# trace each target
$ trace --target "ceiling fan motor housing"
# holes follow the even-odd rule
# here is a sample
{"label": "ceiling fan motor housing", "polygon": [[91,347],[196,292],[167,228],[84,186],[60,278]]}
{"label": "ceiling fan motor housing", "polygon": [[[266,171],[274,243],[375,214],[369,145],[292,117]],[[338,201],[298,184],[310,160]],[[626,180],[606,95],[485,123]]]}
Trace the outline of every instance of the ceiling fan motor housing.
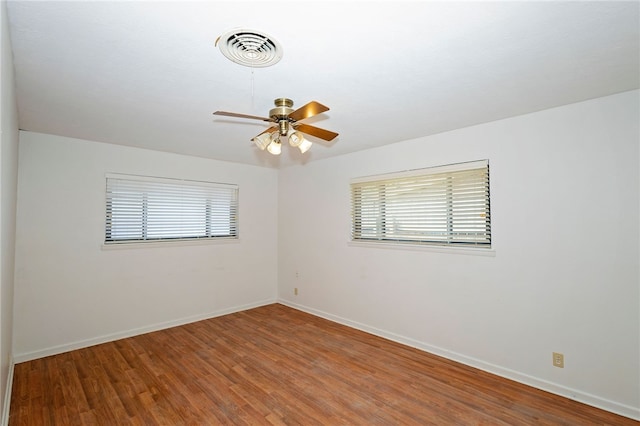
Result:
{"label": "ceiling fan motor housing", "polygon": [[279,98],[274,101],[276,108],[271,109],[269,113],[270,117],[276,120],[287,119],[288,115],[294,111],[292,107],[293,105],[293,101],[289,99],[285,98]]}
{"label": "ceiling fan motor housing", "polygon": [[279,131],[282,136],[286,136],[290,128],[289,123],[294,121],[287,117],[294,111],[292,107],[293,105],[293,100],[286,98],[277,98],[274,102],[276,107],[270,110],[269,114],[272,119],[279,124]]}

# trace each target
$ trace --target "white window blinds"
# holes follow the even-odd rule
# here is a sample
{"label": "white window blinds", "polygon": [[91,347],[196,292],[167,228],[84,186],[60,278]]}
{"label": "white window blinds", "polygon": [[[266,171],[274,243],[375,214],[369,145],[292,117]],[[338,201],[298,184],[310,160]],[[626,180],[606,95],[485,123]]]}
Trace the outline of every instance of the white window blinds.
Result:
{"label": "white window blinds", "polygon": [[489,166],[487,160],[440,167],[370,178],[354,179],[351,184],[352,216],[352,241],[361,241],[491,247],[491,225],[489,187]]}
{"label": "white window blinds", "polygon": [[106,216],[105,243],[140,242],[164,240],[217,238],[238,238],[238,185],[120,175],[109,175],[106,179]]}

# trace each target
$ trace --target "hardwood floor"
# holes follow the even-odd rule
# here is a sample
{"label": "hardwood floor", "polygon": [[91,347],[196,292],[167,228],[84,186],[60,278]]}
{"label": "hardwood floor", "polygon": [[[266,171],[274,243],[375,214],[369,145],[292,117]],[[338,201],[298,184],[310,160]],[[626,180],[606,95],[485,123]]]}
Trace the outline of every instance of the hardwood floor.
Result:
{"label": "hardwood floor", "polygon": [[430,425],[639,425],[635,421],[532,388],[280,305],[276,304],[19,364],[15,368],[9,425],[211,425],[218,424],[277,425]]}

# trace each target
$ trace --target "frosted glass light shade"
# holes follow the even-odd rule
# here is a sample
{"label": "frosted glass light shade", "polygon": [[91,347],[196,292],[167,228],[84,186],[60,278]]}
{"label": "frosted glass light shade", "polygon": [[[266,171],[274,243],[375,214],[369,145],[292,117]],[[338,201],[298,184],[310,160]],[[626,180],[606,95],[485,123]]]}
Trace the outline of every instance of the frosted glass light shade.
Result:
{"label": "frosted glass light shade", "polygon": [[289,140],[289,144],[294,147],[297,147],[301,145],[305,140],[303,136],[300,132],[296,131],[294,131],[288,136]]}
{"label": "frosted glass light shade", "polygon": [[281,144],[279,139],[276,139],[268,145],[267,150],[267,151],[273,155],[280,155],[281,153]]}
{"label": "frosted glass light shade", "polygon": [[266,150],[264,149],[272,142],[271,135],[267,133],[263,133],[263,134],[256,136],[256,137],[252,139],[256,146],[262,150]]}
{"label": "frosted glass light shade", "polygon": [[304,154],[306,152],[311,148],[312,144],[311,142],[305,139],[303,139],[303,140],[298,147],[299,151]]}

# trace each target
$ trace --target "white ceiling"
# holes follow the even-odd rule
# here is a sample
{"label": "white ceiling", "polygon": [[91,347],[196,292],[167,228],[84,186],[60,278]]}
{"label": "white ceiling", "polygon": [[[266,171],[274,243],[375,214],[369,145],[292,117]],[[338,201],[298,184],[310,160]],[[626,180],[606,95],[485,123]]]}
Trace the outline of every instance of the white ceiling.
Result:
{"label": "white ceiling", "polygon": [[[397,1],[251,2],[169,2],[131,1],[107,2],[7,1],[16,76],[20,129],[270,167],[282,167],[374,147],[633,89],[639,88],[639,2],[401,2]],[[276,97],[292,98],[297,108],[315,99],[332,110],[304,122],[341,133],[331,144],[315,139],[313,148],[305,155],[287,146],[279,158],[255,148],[249,140],[267,127],[267,123],[211,115],[216,109],[266,117]],[[255,29],[273,36],[283,46],[283,59],[272,67],[251,69],[229,61],[214,44],[218,36],[233,28]]]}

